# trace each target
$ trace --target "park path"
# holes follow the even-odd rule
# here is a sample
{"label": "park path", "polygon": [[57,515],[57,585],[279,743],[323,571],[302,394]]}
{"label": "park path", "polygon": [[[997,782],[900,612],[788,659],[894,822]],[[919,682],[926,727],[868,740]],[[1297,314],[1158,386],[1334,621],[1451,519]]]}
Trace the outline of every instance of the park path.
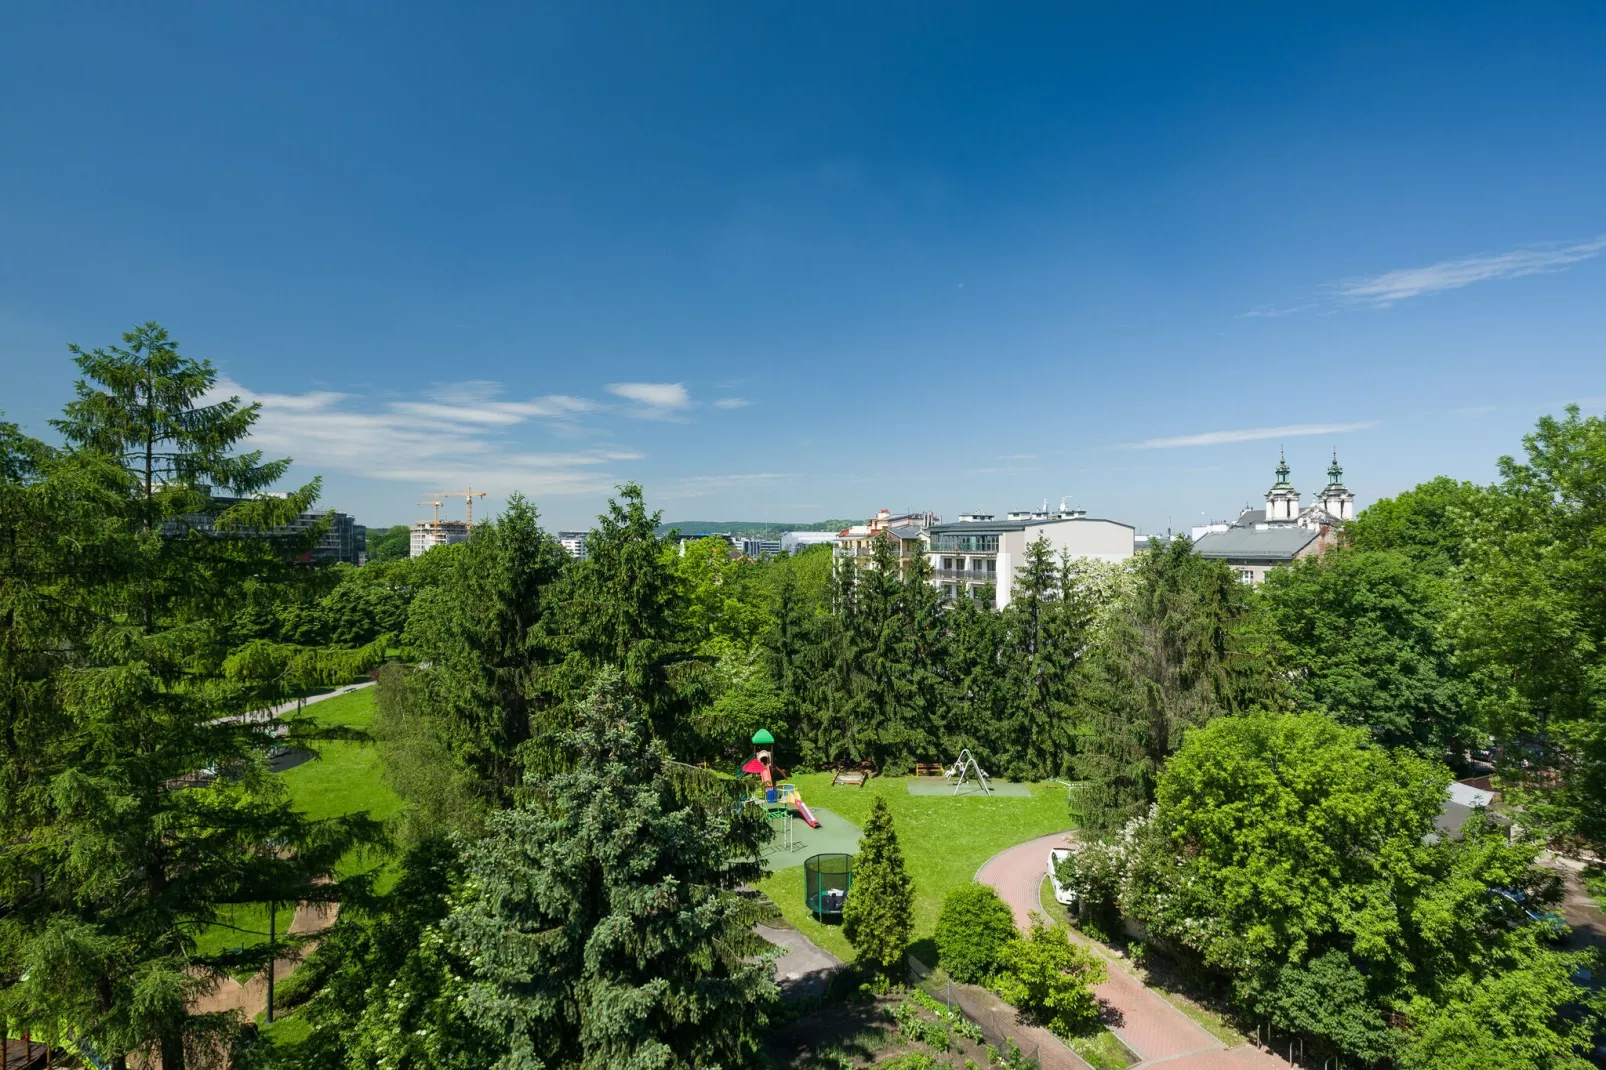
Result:
{"label": "park path", "polygon": [[[1075,939],[1106,959],[1108,979],[1094,991],[1110,1013],[1110,1028],[1140,1059],[1130,1070],[1162,1065],[1167,1070],[1271,1070],[1289,1067],[1284,1060],[1244,1043],[1230,1049],[1164,998],[1146,986],[1099,947],[1072,934]],[[1018,928],[1028,929],[1030,913],[1040,910],[1040,889],[1047,872],[1049,851],[1072,846],[1072,833],[1061,833],[1030,841],[996,854],[977,871],[976,881],[993,887],[1013,911]]]}
{"label": "park path", "polygon": [[[193,1002],[190,1010],[196,1014],[231,1010],[240,1011],[248,1023],[265,1010],[267,988],[265,970],[243,984],[231,978],[222,979],[209,994]],[[319,933],[331,926],[338,915],[338,903],[303,904],[297,906],[290,928],[292,934]],[[298,952],[294,957],[284,956],[275,959],[275,983],[282,983],[296,968],[304,952]],[[306,946],[308,953],[316,943]]]}

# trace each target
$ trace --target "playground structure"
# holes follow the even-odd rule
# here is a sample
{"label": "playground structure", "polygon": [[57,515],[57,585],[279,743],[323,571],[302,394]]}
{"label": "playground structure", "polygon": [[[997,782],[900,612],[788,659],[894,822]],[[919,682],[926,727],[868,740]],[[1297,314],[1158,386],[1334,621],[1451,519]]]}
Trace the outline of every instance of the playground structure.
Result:
{"label": "playground structure", "polygon": [[[742,766],[742,772],[759,776],[763,786],[761,792],[753,797],[753,801],[764,807],[772,817],[777,812],[794,813],[813,829],[821,825],[805,802],[794,784],[787,782],[776,784],[774,777],[775,769],[772,750],[758,749],[767,746],[773,749],[775,742],[773,735],[766,729],[759,729],[752,738],[756,754]],[[788,844],[792,838],[789,821],[783,828]]]}
{"label": "playground structure", "polygon": [[954,794],[958,795],[968,775],[973,773],[975,781],[980,785],[984,793],[990,796],[992,792],[988,774],[980,768],[975,758],[967,747],[962,749],[953,766],[945,772],[945,778],[956,779]]}
{"label": "playground structure", "polygon": [[823,853],[811,856],[804,861],[805,881],[805,904],[820,922],[824,922],[827,917],[840,918],[852,881],[852,856],[839,853]]}

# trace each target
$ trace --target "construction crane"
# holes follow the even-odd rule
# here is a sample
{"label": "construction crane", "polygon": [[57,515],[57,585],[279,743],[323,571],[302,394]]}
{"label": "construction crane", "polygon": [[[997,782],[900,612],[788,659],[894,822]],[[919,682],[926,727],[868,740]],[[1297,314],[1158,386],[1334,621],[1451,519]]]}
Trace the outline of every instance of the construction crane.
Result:
{"label": "construction crane", "polygon": [[439,525],[439,509],[444,503],[437,498],[418,502],[418,507],[428,506],[432,506],[434,511],[433,522],[434,526],[438,529]]}
{"label": "construction crane", "polygon": [[486,490],[475,492],[470,484],[465,491],[434,492],[437,497],[465,497],[466,519],[468,526],[472,529],[472,502],[474,498],[484,498],[487,494]]}

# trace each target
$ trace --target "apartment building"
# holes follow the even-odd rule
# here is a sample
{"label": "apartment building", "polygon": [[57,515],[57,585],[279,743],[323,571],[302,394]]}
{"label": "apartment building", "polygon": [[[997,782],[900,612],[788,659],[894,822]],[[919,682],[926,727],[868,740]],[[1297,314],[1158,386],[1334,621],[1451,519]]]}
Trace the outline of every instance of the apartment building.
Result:
{"label": "apartment building", "polygon": [[873,558],[876,539],[884,538],[890,541],[901,570],[922,546],[925,531],[940,520],[937,514],[930,512],[894,514],[883,508],[875,517],[861,525],[855,525],[838,533],[833,553],[836,563],[848,558],[861,566],[869,566]]}
{"label": "apartment building", "polygon": [[1133,557],[1136,535],[1133,526],[1105,519],[1087,517],[1083,511],[1048,512],[1044,510],[1012,512],[1001,520],[990,514],[962,514],[957,522],[932,525],[926,533],[934,583],[945,596],[981,598],[985,589],[992,588],[998,609],[1009,605],[1016,571],[1025,560],[1026,548],[1040,538],[1047,539],[1056,556],[1062,553],[1090,560],[1121,562]]}

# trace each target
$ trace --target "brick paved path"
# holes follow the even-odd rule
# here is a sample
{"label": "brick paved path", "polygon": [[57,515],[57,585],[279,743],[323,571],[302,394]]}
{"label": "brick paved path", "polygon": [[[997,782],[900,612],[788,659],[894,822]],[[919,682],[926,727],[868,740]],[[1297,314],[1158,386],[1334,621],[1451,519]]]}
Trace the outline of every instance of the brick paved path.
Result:
{"label": "brick paved path", "polygon": [[[1140,1058],[1137,1067],[1163,1066],[1170,1070],[1272,1070],[1289,1064],[1245,1043],[1230,1049],[1116,963],[1110,962],[1107,981],[1096,988],[1095,993],[1111,1012],[1110,1029]],[[1009,849],[988,860],[977,873],[976,880],[994,887],[1014,912],[1018,927],[1027,929],[1030,911],[1040,910],[1040,887],[1046,875],[1050,849],[1070,847],[1072,834],[1066,833],[1036,839]]]}

